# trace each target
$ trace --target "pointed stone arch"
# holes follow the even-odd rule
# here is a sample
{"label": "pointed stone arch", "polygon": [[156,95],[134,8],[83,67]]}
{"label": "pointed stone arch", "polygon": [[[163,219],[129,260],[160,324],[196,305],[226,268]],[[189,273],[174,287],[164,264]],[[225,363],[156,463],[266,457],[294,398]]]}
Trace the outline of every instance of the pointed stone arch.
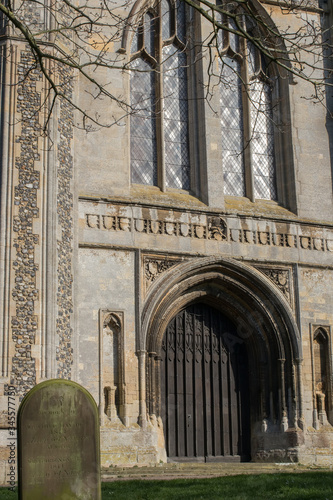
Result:
{"label": "pointed stone arch", "polygon": [[[238,331],[233,342],[244,342],[249,356],[250,390],[252,394],[251,415],[252,458],[259,458],[264,454],[274,457],[276,444],[271,442],[272,433],[265,431],[272,430],[278,438],[279,448],[283,448],[286,458],[296,450],[291,451],[290,444],[291,432],[295,434],[294,444],[298,442],[297,434],[302,426],[303,419],[301,389],[301,341],[299,332],[290,307],[283,295],[268,279],[252,267],[229,258],[207,257],[179,264],[159,277],[151,289],[143,309],[141,334],[138,340],[138,351],[141,355],[141,395],[147,404],[147,409],[143,404],[140,411],[146,411],[150,416],[159,417],[161,401],[160,390],[160,356],[163,336],[170,321],[177,313],[189,305],[199,302],[208,304],[219,310],[233,321]],[[143,372],[148,375],[146,381]]]}

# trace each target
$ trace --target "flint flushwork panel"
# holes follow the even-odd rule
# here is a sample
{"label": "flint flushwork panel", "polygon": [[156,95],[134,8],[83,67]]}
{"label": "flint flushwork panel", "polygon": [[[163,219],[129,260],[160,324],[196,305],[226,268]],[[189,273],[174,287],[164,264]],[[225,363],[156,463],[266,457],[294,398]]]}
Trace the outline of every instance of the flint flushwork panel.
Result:
{"label": "flint flushwork panel", "polygon": [[36,384],[36,369],[35,360],[32,356],[31,349],[35,343],[38,326],[38,320],[35,303],[39,298],[36,276],[39,269],[35,253],[39,243],[39,236],[33,232],[33,220],[39,217],[39,210],[37,206],[37,193],[40,188],[40,174],[35,165],[40,158],[38,146],[38,137],[40,133],[39,115],[41,102],[41,97],[36,87],[41,78],[40,73],[36,70],[30,70],[34,65],[34,59],[30,52],[22,51],[18,68],[19,80],[17,91],[17,112],[21,117],[21,135],[15,138],[22,148],[20,154],[16,159],[15,165],[18,170],[17,182],[14,188],[14,201],[13,224],[15,257],[13,263],[15,282],[12,292],[12,297],[15,302],[16,313],[12,318],[12,339],[15,345],[15,354],[12,360],[12,365],[10,377],[10,384],[16,387],[16,394],[22,396]]}
{"label": "flint flushwork panel", "polygon": [[[72,336],[73,332],[71,321],[73,310],[73,299],[72,295],[73,279],[72,263],[73,247],[73,196],[72,192],[73,160],[71,150],[73,119],[73,111],[68,101],[60,100],[60,115],[58,125],[60,136],[58,148],[58,179],[57,210],[58,224],[61,229],[61,238],[57,240],[58,261],[57,266],[58,285],[57,296],[58,315],[56,321],[56,330],[59,340],[56,357],[57,363],[57,378],[71,379],[71,372],[73,360]],[[61,78],[63,91],[70,97],[72,93],[72,74],[70,69],[62,69]]]}

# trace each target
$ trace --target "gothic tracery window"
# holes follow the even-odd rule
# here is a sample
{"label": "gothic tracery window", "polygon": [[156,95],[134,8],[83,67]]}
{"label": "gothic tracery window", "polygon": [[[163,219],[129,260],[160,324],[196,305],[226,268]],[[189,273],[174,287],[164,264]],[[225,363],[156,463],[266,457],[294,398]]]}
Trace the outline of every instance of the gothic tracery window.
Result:
{"label": "gothic tracery window", "polygon": [[133,183],[159,186],[163,190],[167,188],[190,189],[189,133],[188,106],[188,80],[187,75],[188,57],[186,43],[186,18],[185,5],[182,1],[175,4],[172,0],[162,0],[146,11],[133,38],[131,48],[131,78],[130,83],[132,112],[130,129],[131,137],[131,177]]}
{"label": "gothic tracery window", "polygon": [[[225,30],[221,36],[220,45],[220,98],[222,142],[222,158],[224,178],[224,191],[226,195],[235,196],[246,196],[252,199],[266,199],[273,200],[277,199],[276,188],[274,148],[274,137],[271,83],[265,61],[261,53],[250,41]],[[238,18],[250,35],[253,28],[253,20],[248,20],[241,11]],[[231,19],[223,18],[223,23],[232,29],[237,30],[235,22]]]}

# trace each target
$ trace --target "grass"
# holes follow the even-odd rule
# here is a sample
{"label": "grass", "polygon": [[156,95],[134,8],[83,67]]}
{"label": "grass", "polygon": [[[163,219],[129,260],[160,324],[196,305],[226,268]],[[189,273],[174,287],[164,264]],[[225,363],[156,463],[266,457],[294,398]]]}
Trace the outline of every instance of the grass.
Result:
{"label": "grass", "polygon": [[[180,479],[167,481],[151,480],[118,481],[102,484],[102,500],[112,499],[123,500],[163,500],[167,499],[178,500],[182,499],[191,500],[205,499],[210,500],[218,499],[251,500],[333,500],[333,472],[304,472],[295,474],[289,473],[233,476],[208,479]],[[12,492],[5,488],[0,488],[0,500],[14,500],[18,498],[17,493]]]}

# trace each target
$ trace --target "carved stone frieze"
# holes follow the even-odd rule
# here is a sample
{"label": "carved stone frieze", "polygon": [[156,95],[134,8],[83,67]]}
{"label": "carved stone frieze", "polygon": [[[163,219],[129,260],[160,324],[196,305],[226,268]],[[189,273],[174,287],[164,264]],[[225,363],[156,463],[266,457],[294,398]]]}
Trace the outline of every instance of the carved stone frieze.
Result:
{"label": "carved stone frieze", "polygon": [[90,212],[87,205],[84,214],[85,228],[93,230],[119,232],[146,235],[178,237],[202,240],[210,240],[222,243],[233,243],[266,247],[281,247],[289,249],[295,249],[320,252],[333,252],[333,234],[330,228],[311,227],[300,222],[287,223],[268,221],[265,225],[251,218],[246,219],[231,217],[224,215],[188,210],[176,209],[168,210],[151,207],[145,208],[122,205],[108,205],[107,211],[101,202],[96,213]]}
{"label": "carved stone frieze", "polygon": [[86,223],[87,227],[94,229],[100,229],[118,231],[116,230],[127,231],[131,231],[131,220],[127,217],[119,217],[115,216],[105,215],[100,216],[99,214],[86,214]]}
{"label": "carved stone frieze", "polygon": [[195,217],[193,221],[165,220],[130,217],[123,217],[115,215],[105,215],[99,214],[85,213],[85,227],[91,229],[97,229],[111,231],[133,231],[139,233],[161,235],[177,236],[204,239],[214,239],[218,241],[222,241],[227,239],[227,225],[225,220],[220,216],[205,217],[205,221],[193,222],[200,217]]}

